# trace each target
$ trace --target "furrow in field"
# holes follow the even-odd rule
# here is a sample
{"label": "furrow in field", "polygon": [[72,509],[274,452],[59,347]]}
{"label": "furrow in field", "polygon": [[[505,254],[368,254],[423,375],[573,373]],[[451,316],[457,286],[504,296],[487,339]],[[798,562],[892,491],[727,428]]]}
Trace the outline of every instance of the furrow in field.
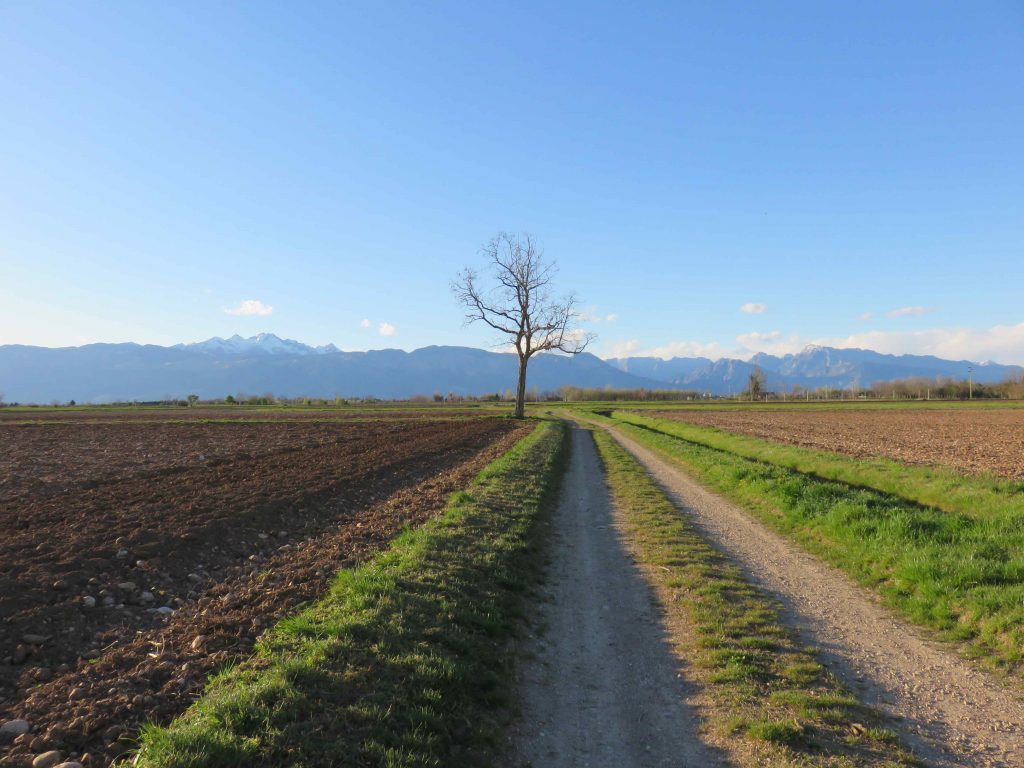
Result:
{"label": "furrow in field", "polygon": [[[307,428],[271,451],[247,446],[244,431],[231,438],[231,461],[214,468],[195,466],[158,478],[128,475],[95,488],[71,490],[39,500],[38,518],[27,508],[6,511],[37,527],[24,526],[3,545],[22,554],[19,570],[3,570],[5,623],[1,634],[9,654],[17,654],[26,632],[46,637],[28,648],[28,657],[9,656],[1,669],[0,718],[26,718],[34,731],[6,748],[0,760],[18,760],[45,749],[88,751],[97,766],[124,749],[117,734],[133,735],[141,721],[161,722],[184,709],[212,671],[247,656],[261,632],[299,604],[323,593],[337,568],[358,563],[385,546],[405,526],[419,524],[443,508],[449,493],[466,485],[481,468],[523,434],[520,425],[483,421],[386,426],[310,440]],[[96,596],[96,606],[84,608],[81,590]],[[59,538],[47,534],[58,526],[66,532]],[[53,579],[67,580],[62,590],[52,587]],[[128,550],[130,557],[118,558],[118,546]],[[168,605],[167,617],[151,609]],[[90,522],[87,510],[96,510],[99,518]]]}

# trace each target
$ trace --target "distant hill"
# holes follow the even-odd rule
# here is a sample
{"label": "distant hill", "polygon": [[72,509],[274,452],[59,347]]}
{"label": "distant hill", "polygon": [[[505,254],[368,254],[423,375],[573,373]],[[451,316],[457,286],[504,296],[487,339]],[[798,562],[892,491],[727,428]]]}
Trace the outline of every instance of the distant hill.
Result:
{"label": "distant hill", "polygon": [[762,353],[755,355],[748,361],[725,359],[711,361],[705,358],[619,358],[606,361],[621,370],[644,375],[681,389],[690,389],[720,395],[740,392],[746,387],[751,374],[757,366],[765,373],[768,391],[789,390],[794,384],[813,389],[820,386],[843,388],[854,386],[867,387],[876,382],[917,377],[950,377],[958,380],[967,378],[969,367],[973,368],[973,379],[980,383],[997,383],[1024,373],[1024,367],[1004,365],[991,362],[951,361],[932,356],[890,355],[862,349],[842,349],[810,345],[800,352],[779,357]]}
{"label": "distant hill", "polygon": [[[74,399],[79,402],[145,401],[196,394],[203,398],[220,398],[230,394],[261,394],[269,392],[282,396],[405,398],[435,392],[480,395],[515,387],[517,356],[464,347],[428,347],[409,352],[391,349],[362,352],[342,352],[332,345],[314,347],[266,333],[246,339],[239,336],[171,347],[125,343],[56,348],[10,345],[0,346],[0,389],[7,402],[44,403]],[[527,385],[545,391],[568,385],[584,387],[664,387],[661,383],[619,370],[588,353],[575,356],[539,355],[530,362]]]}
{"label": "distant hill", "polygon": [[[516,355],[456,346],[430,346],[410,352],[392,349],[345,353],[332,345],[315,347],[266,333],[248,338],[234,337],[168,347],[130,343],[51,348],[16,345],[0,346],[0,390],[7,402],[46,403],[53,401],[103,402],[181,398],[192,392],[205,399],[237,394],[259,395],[268,392],[281,396],[405,398],[434,392],[476,395],[503,391],[515,385]],[[796,383],[806,388],[868,386],[877,381],[915,377],[966,377],[970,365],[976,382],[993,383],[1024,373],[1020,366],[942,360],[931,356],[885,355],[868,350],[811,346],[792,356],[755,355],[750,361],[698,358],[626,358],[604,361],[588,353],[575,356],[541,355],[531,360],[527,385],[547,392],[563,386],[694,390],[719,395],[742,392],[756,365],[767,375],[767,390],[787,390]]]}

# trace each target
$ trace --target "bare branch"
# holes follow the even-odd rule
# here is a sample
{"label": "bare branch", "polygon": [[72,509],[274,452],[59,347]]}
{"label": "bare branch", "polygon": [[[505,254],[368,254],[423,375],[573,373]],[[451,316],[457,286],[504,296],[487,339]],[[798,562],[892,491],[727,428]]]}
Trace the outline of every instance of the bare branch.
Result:
{"label": "bare branch", "polygon": [[577,300],[571,295],[562,299],[552,298],[551,285],[557,273],[557,264],[545,260],[535,238],[527,233],[520,235],[500,232],[480,249],[480,254],[488,264],[494,286],[484,291],[479,284],[479,275],[471,269],[464,270],[450,285],[456,298],[467,310],[465,317],[466,324],[480,321],[506,336],[516,349],[520,360],[519,385],[517,391],[516,416],[523,416],[527,362],[537,352],[558,351],[573,355],[581,353],[595,337],[590,333],[576,328],[575,324],[581,317],[576,310]]}

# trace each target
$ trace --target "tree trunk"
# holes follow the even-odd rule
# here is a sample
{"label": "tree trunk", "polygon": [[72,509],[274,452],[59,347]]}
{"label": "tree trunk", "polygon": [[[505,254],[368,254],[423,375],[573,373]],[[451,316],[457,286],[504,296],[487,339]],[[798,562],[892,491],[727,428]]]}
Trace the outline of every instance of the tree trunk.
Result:
{"label": "tree trunk", "polygon": [[519,367],[519,372],[517,389],[515,410],[514,414],[515,418],[524,418],[525,414],[526,373],[527,369],[528,358],[520,354]]}

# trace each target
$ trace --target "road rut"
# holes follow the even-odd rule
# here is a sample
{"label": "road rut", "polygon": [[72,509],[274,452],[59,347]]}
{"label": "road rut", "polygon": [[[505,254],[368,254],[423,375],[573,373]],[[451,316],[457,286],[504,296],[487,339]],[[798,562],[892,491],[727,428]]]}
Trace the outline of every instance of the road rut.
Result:
{"label": "road rut", "polygon": [[670,648],[654,593],[631,557],[614,523],[613,506],[593,439],[588,431],[573,427],[571,461],[563,485],[561,500],[551,524],[550,548],[553,556],[539,617],[543,632],[526,643],[519,684],[523,716],[510,732],[512,765],[551,768],[711,767],[723,764],[717,753],[699,740],[697,715],[687,703],[691,691]]}
{"label": "road rut", "polygon": [[800,633],[804,642],[821,649],[824,662],[865,703],[892,717],[906,744],[931,767],[978,766],[1005,768],[1024,766],[1024,704],[1021,696],[967,663],[948,648],[924,638],[919,630],[896,618],[844,574],[799,549],[731,503],[703,488],[673,463],[614,428],[605,429],[642,464],[683,513],[687,514],[707,540],[731,556],[753,581],[777,597],[782,604],[784,620]]}

